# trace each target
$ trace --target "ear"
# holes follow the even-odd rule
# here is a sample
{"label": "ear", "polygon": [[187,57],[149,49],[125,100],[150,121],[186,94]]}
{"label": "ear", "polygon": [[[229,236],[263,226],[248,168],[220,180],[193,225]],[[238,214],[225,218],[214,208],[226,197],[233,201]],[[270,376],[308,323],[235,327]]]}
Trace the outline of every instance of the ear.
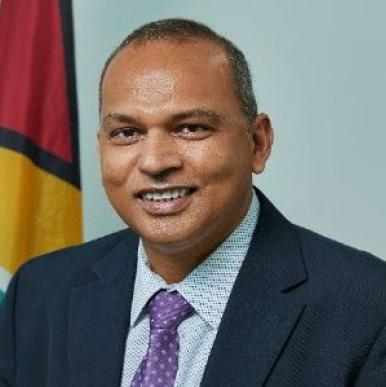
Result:
{"label": "ear", "polygon": [[257,174],[259,174],[264,171],[265,165],[270,155],[274,138],[274,134],[270,119],[265,113],[259,113],[253,123],[251,129],[251,134],[253,146],[253,154],[252,171]]}
{"label": "ear", "polygon": [[100,158],[100,155],[101,157],[100,150],[101,152],[100,147],[101,136],[100,131],[102,129],[98,129],[97,134],[97,152]]}

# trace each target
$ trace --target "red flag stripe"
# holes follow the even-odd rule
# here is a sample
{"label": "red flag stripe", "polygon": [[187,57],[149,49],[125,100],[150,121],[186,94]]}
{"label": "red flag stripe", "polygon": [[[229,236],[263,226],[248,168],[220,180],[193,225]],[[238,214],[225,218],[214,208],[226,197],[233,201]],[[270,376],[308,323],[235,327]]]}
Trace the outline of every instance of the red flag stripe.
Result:
{"label": "red flag stripe", "polygon": [[2,95],[0,107],[0,126],[11,129],[25,136],[39,147],[62,159],[67,162],[72,163],[74,159],[71,128],[70,127],[70,115],[61,22],[59,5],[56,0],[28,0],[22,1],[2,0],[0,11],[0,88]]}

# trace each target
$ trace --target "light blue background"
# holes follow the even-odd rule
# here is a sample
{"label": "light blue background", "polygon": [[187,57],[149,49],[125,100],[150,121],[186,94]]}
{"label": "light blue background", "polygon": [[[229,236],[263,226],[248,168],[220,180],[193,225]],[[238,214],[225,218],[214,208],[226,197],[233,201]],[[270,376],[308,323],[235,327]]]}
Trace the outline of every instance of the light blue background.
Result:
{"label": "light blue background", "polygon": [[276,139],[272,156],[265,174],[255,178],[255,182],[290,220],[348,244],[367,250],[386,259],[386,150],[386,26],[385,22],[386,2],[379,0],[358,1],[342,0],[307,1],[303,0],[240,1],[208,0],[183,1],[179,0],[136,1],[74,0],[76,45],[76,63],[80,117],[80,143],[84,201],[85,234],[87,241],[120,228],[122,224],[108,203],[101,187],[96,147],[97,115],[97,83],[104,61],[113,48],[133,29],[146,22],[164,17],[187,17],[206,23],[235,42],[247,54],[253,74],[255,90],[261,109],[270,115],[276,131]]}

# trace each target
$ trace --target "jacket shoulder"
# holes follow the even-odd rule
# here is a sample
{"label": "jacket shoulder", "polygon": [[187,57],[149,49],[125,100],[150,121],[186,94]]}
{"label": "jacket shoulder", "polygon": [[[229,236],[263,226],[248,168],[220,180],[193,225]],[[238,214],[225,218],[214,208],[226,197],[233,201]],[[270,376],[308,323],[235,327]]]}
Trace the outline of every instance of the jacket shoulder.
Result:
{"label": "jacket shoulder", "polygon": [[346,245],[299,226],[295,226],[300,239],[300,243],[305,265],[310,277],[318,280],[319,284],[323,284],[350,285],[358,284],[365,289],[375,289],[386,293],[386,262],[379,258],[367,252]]}
{"label": "jacket shoulder", "polygon": [[21,266],[15,276],[23,283],[30,282],[34,284],[44,284],[58,285],[66,279],[70,281],[77,273],[88,269],[92,264],[105,255],[116,245],[126,238],[134,237],[133,232],[128,229],[124,229],[88,242],[54,251],[44,255],[33,258]]}

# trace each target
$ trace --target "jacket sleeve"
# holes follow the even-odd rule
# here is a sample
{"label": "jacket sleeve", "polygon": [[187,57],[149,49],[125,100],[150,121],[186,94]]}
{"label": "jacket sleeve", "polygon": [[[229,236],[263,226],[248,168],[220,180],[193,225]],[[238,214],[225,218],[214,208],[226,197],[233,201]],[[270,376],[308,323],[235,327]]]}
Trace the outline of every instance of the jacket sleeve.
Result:
{"label": "jacket sleeve", "polygon": [[359,373],[357,380],[355,384],[356,387],[386,387],[386,325],[385,325],[378,336],[377,340],[373,345],[371,350],[366,360]]}
{"label": "jacket sleeve", "polygon": [[18,276],[16,275],[12,279],[7,291],[6,296],[0,308],[0,387],[13,387],[16,385],[15,340],[15,310]]}

